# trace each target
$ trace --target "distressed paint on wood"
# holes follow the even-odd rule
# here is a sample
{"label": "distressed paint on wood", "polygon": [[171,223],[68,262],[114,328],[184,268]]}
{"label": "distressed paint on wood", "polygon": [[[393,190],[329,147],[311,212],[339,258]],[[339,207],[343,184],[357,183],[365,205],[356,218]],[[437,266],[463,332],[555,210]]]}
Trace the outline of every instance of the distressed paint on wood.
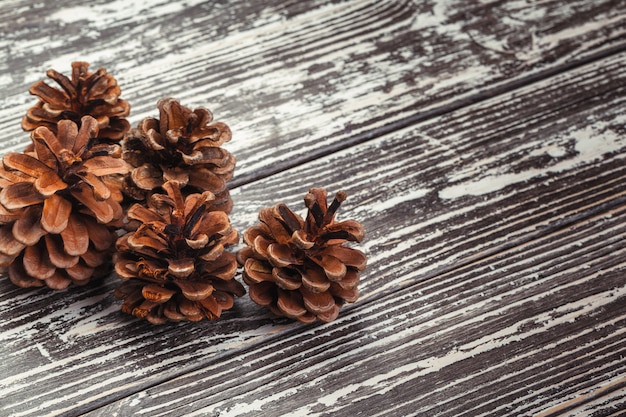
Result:
{"label": "distressed paint on wood", "polygon": [[[330,354],[356,335],[360,321],[351,324],[354,317],[368,317],[372,308],[378,317],[386,317],[388,304],[399,299],[408,313],[414,309],[412,291],[418,286],[437,285],[440,274],[448,273],[452,280],[463,265],[498,254],[512,246],[527,245],[595,215],[604,215],[623,204],[625,188],[623,160],[626,145],[617,133],[624,127],[624,55],[617,55],[545,81],[426,122],[234,190],[237,207],[232,222],[241,229],[253,222],[257,210],[278,198],[295,205],[311,184],[346,188],[350,196],[341,215],[362,219],[370,235],[366,245],[371,261],[360,302],[346,309],[338,321],[332,325],[306,327],[282,321],[275,322],[244,298],[221,322],[154,327],[122,317],[117,311],[119,304],[106,294],[117,284],[114,279],[62,294],[15,290],[2,281],[0,308],[11,313],[11,319],[1,322],[0,337],[13,366],[1,369],[0,394],[18,415],[85,411],[187,372],[224,365],[224,373],[217,374],[215,384],[222,380],[236,388],[240,381],[229,378],[233,370],[246,364],[242,359],[249,356],[255,364],[272,363],[271,356],[261,357],[261,352],[283,353],[300,346],[295,342],[319,335],[310,352],[323,354],[334,328],[345,328]],[[465,192],[460,184],[474,184],[491,176],[500,185],[483,193]],[[159,406],[140,393],[121,405],[148,410]],[[428,327],[439,325],[428,301],[420,306]],[[463,284],[448,282],[439,292],[444,301]],[[388,317],[396,331],[409,323],[404,316]],[[339,381],[327,401],[337,397],[339,409],[344,395]],[[291,385],[287,368],[278,371],[282,388]],[[178,392],[175,402],[187,402],[194,389],[193,383],[187,392]],[[548,96],[557,108],[568,108],[568,112],[558,114],[543,104]],[[285,360],[292,366],[307,355],[287,356]],[[435,350],[437,331],[425,335]],[[393,349],[392,344],[378,343],[379,350]],[[252,380],[252,388],[264,385],[263,380]],[[496,292],[492,304],[502,301]],[[291,387],[276,395],[289,395]],[[497,270],[506,279],[507,269]],[[568,325],[555,320],[554,327]],[[407,338],[415,330],[407,327]],[[445,381],[446,373],[435,373]],[[224,404],[224,411],[236,406]],[[595,304],[602,311],[601,299]]]}
{"label": "distressed paint on wood", "polygon": [[133,105],[132,122],[156,113],[155,104],[160,97],[174,96],[191,106],[206,105],[233,127],[235,138],[227,147],[240,158],[235,183],[240,184],[299,163],[331,150],[371,138],[369,132],[446,105],[476,100],[485,89],[511,82],[624,44],[626,40],[626,6],[620,0],[552,2],[479,2],[432,0],[423,2],[358,0],[339,1],[276,2],[260,6],[241,1],[213,4],[195,0],[184,3],[156,0],[150,2],[117,0],[113,2],[68,2],[66,8],[52,8],[49,3],[11,2],[0,7],[1,25],[0,62],[5,62],[0,87],[4,97],[0,107],[0,126],[3,132],[3,151],[21,148],[28,138],[19,128],[19,120],[34,100],[26,93],[29,84],[42,77],[48,66],[67,73],[70,60],[83,59],[108,68],[118,78],[127,100]]}
{"label": "distressed paint on wood", "polygon": [[[128,413],[153,416],[176,415],[244,416],[253,415],[315,416],[354,415],[355,407],[370,415],[429,415],[452,416],[531,415],[552,410],[560,402],[578,401],[580,407],[587,402],[580,396],[596,390],[596,401],[616,394],[611,388],[623,387],[626,312],[624,283],[626,241],[620,236],[625,232],[626,206],[580,222],[568,229],[559,231],[411,287],[350,310],[337,322],[322,328],[314,327],[273,340],[255,350],[232,356],[87,415],[105,416]],[[598,409],[611,410],[606,404]]]}

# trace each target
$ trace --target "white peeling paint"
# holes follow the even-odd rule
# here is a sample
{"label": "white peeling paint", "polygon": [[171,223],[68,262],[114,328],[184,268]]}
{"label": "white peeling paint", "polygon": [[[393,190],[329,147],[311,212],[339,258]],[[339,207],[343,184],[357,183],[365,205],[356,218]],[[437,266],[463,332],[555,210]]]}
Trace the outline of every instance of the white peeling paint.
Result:
{"label": "white peeling paint", "polygon": [[[561,160],[555,164],[540,168],[528,169],[519,172],[503,173],[498,173],[493,169],[486,169],[478,180],[472,180],[449,186],[439,191],[439,197],[443,199],[453,199],[465,196],[480,196],[495,192],[514,184],[549,175],[574,169],[578,166],[591,163],[600,159],[606,154],[618,152],[626,146],[626,138],[612,130],[607,122],[598,122],[579,128],[573,128],[563,134],[560,139],[565,142],[574,139],[577,154],[573,157]],[[544,152],[553,157],[558,157],[564,154],[563,150],[550,145]],[[626,124],[626,115],[621,114],[616,120],[610,123],[620,125]],[[479,160],[467,170],[482,172],[480,167],[484,160]],[[618,155],[619,158],[626,158],[626,155]],[[497,170],[503,169],[498,166]]]}

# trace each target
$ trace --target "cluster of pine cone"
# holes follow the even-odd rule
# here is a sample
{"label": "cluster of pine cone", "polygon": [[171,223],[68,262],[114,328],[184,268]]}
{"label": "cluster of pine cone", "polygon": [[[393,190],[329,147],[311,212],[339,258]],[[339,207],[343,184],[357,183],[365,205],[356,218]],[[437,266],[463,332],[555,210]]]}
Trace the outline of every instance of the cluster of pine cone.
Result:
{"label": "cluster of pine cone", "polygon": [[46,74],[58,87],[39,80],[28,90],[39,99],[22,119],[22,128],[29,132],[32,141],[22,153],[6,152],[0,165],[0,265],[15,285],[22,287],[47,287],[57,290],[88,283],[90,279],[111,273],[111,264],[122,282],[113,294],[123,300],[122,311],[155,323],[188,320],[216,319],[247,291],[235,278],[239,264],[251,299],[274,313],[304,322],[335,320],[343,303],[357,301],[359,276],[367,261],[364,254],[345,243],[362,241],[365,229],[355,220],[335,221],[335,212],[347,196],[340,191],[328,206],[326,191],[313,187],[304,199],[308,212],[305,220],[281,203],[259,212],[260,223],[243,233],[245,246],[235,254],[227,250],[239,242],[239,234],[231,225],[229,217],[233,204],[227,185],[234,173],[235,157],[221,146],[232,138],[228,125],[214,120],[210,111],[203,108],[191,110],[170,97],[157,102],[159,118],[145,118],[133,129],[127,120],[131,106],[120,97],[121,90],[115,78],[102,68],[90,73],[87,63],[74,61],[70,78],[51,69]]}

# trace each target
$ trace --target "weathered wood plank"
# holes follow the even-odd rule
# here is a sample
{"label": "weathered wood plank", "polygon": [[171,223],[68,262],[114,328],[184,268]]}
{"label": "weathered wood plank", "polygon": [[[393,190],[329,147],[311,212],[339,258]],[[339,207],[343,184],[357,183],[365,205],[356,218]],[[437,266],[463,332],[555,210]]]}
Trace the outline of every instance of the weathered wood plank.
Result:
{"label": "weathered wood plank", "polygon": [[[311,185],[346,189],[350,197],[341,216],[361,219],[368,230],[369,267],[362,284],[362,301],[347,308],[337,322],[328,326],[303,326],[283,321],[276,322],[244,298],[220,322],[155,327],[121,316],[118,303],[109,294],[116,282],[114,278],[63,293],[11,289],[5,279],[0,282],[0,309],[5,317],[0,323],[0,338],[3,358],[0,362],[0,411],[18,415],[77,414],[194,370],[223,368],[206,390],[223,383],[235,390],[242,381],[231,378],[236,370],[269,362],[281,376],[306,357],[323,362],[318,372],[333,374],[343,363],[322,359],[325,352],[342,352],[352,343],[370,341],[367,331],[358,333],[363,319],[374,313],[401,339],[383,339],[372,347],[392,353],[414,338],[411,316],[393,317],[388,310],[400,302],[404,312],[421,311],[426,329],[422,337],[438,350],[437,332],[455,336],[444,324],[449,317],[433,315],[431,301],[421,303],[410,292],[418,286],[437,286],[446,271],[453,280],[460,267],[520,245],[533,242],[597,214],[605,215],[624,203],[626,145],[623,134],[626,81],[623,53],[536,84],[435,119],[234,190],[233,223],[241,230],[254,222],[259,209],[282,199],[294,207]],[[534,304],[515,299],[523,308],[507,319],[511,330],[516,320],[538,320],[546,315],[546,296],[554,296],[575,308],[587,295],[579,291],[560,293],[549,286],[570,278],[569,269],[545,287],[534,287],[541,309],[525,318],[524,309]],[[482,303],[465,303],[459,289],[465,281],[443,283],[437,295],[446,306],[450,297],[457,297],[458,315],[502,302],[500,292],[490,296],[490,276],[481,276]],[[606,281],[582,272],[577,280],[599,285],[600,294],[622,277],[620,264],[608,264],[602,256],[597,266],[611,271]],[[567,310],[557,310],[549,329],[576,332],[575,322],[570,323]],[[142,393],[112,407],[159,408]],[[316,337],[302,352],[275,363],[270,355],[299,348],[298,342]],[[207,398],[213,395],[192,384],[187,391],[178,393],[174,405],[188,403],[196,388]],[[343,397],[341,387],[350,376],[344,374],[331,391],[312,398]],[[619,305],[596,302],[599,312],[622,314]],[[387,355],[380,366],[402,368],[396,357]],[[390,373],[388,393],[400,389]],[[256,378],[246,390],[253,390],[266,383]],[[491,317],[489,323],[497,327],[502,317]],[[380,371],[369,361],[371,377]],[[505,282],[510,271],[497,270]],[[558,301],[552,300],[551,308],[561,308]],[[294,384],[288,377],[278,384]],[[436,373],[444,382],[446,373]],[[574,261],[583,262],[582,252]]]}
{"label": "weathered wood plank", "polygon": [[437,415],[441,416],[558,415],[574,404],[598,415],[615,410],[620,404],[605,401],[623,397],[626,311],[625,257],[626,205],[605,215],[595,217],[462,268],[350,310],[340,321],[322,328],[312,327],[223,360],[87,415],[108,416],[117,413],[164,415],[245,416],[249,415],[314,416],[354,416],[356,410],[367,410],[367,416]]}
{"label": "weathered wood plank", "polygon": [[120,80],[125,98],[133,104],[132,122],[155,113],[155,101],[164,96],[175,96],[191,106],[209,106],[217,117],[232,125],[235,137],[229,147],[240,159],[235,183],[245,182],[296,164],[332,149],[369,139],[372,131],[442,106],[475,100],[485,88],[501,85],[626,44],[626,5],[620,0],[549,2],[478,2],[433,0],[420,2],[366,0],[253,3],[238,0],[222,5],[197,0],[173,2],[168,0],[95,2],[71,1],[32,4],[24,0],[0,4],[0,89],[4,98],[0,103],[1,151],[21,148],[28,137],[19,130],[19,120],[34,100],[27,93],[28,85],[42,76],[49,66],[68,72],[70,60],[83,59],[108,68]]}

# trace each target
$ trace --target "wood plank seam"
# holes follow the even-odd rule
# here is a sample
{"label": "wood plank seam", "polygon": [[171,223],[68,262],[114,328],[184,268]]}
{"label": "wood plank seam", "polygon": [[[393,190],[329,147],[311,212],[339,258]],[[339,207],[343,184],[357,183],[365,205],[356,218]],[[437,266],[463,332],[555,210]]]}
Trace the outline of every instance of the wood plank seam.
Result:
{"label": "wood plank seam", "polygon": [[[471,93],[452,102],[441,105],[422,112],[417,111],[413,116],[406,117],[388,124],[347,137],[340,141],[332,143],[323,148],[311,151],[307,155],[294,158],[287,162],[277,162],[271,167],[264,169],[262,173],[254,173],[235,176],[229,183],[229,188],[232,189],[255,182],[295,167],[369,141],[429,119],[444,115],[474,104],[482,102],[546,79],[626,51],[626,44],[619,44],[586,56],[581,59],[568,62],[513,80]],[[378,116],[383,119],[386,116]]]}
{"label": "wood plank seam", "polygon": [[593,390],[586,395],[582,395],[564,403],[549,409],[541,413],[535,415],[535,417],[555,417],[572,410],[580,407],[599,398],[616,391],[626,389],[626,377],[622,377],[614,381],[599,389]]}

